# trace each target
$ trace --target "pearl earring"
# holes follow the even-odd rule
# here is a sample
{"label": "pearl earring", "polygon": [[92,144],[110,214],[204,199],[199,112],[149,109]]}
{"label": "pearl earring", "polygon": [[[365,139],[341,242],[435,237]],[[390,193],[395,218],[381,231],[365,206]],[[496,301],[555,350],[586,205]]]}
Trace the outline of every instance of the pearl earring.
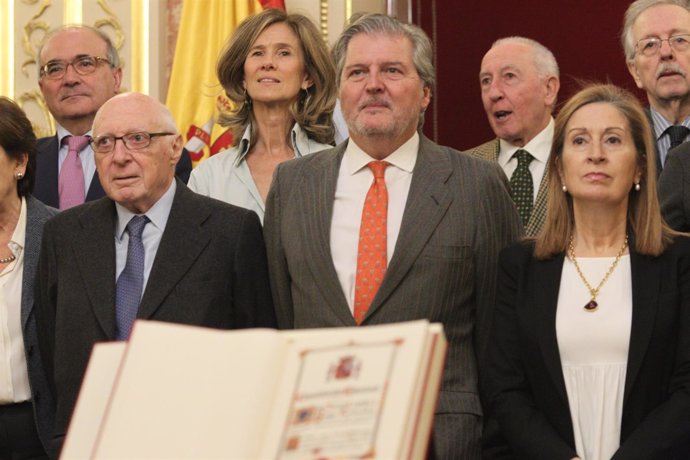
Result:
{"label": "pearl earring", "polygon": [[634,187],[636,191],[640,191],[641,187],[639,182],[637,182]]}
{"label": "pearl earring", "polygon": [[562,190],[565,194],[567,191],[567,187],[564,183],[562,186]]}
{"label": "pearl earring", "polygon": [[25,175],[21,172],[17,172],[15,175],[17,180],[21,180],[23,177]]}

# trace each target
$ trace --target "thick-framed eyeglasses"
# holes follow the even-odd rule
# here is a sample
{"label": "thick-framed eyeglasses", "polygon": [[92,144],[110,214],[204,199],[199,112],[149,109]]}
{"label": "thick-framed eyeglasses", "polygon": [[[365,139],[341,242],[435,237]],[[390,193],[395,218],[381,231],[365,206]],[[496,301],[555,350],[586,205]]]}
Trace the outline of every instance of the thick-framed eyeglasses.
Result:
{"label": "thick-framed eyeglasses", "polygon": [[664,41],[668,42],[669,47],[676,51],[681,52],[690,49],[690,34],[677,34],[666,39],[662,39],[658,37],[651,37],[642,39],[637,42],[636,47],[637,52],[645,56],[650,57],[659,53]]}
{"label": "thick-framed eyeglasses", "polygon": [[50,79],[61,79],[65,74],[69,65],[71,65],[76,73],[83,76],[93,73],[101,63],[111,63],[108,59],[102,57],[86,55],[82,55],[70,61],[57,60],[49,62],[40,68],[40,76]]}
{"label": "thick-framed eyeglasses", "polygon": [[109,153],[113,151],[117,140],[122,140],[125,146],[129,150],[140,150],[146,148],[151,144],[152,138],[159,136],[165,136],[176,135],[175,133],[167,132],[150,133],[146,132],[133,132],[120,136],[105,135],[94,137],[90,142],[93,150],[97,153]]}

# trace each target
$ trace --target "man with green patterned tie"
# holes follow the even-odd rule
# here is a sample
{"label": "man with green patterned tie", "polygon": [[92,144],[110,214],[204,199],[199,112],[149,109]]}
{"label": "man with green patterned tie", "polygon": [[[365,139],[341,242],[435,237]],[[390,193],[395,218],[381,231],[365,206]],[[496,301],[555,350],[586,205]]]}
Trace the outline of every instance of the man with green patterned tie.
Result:
{"label": "man with green patterned tie", "polygon": [[552,53],[545,47],[534,40],[522,37],[506,37],[496,41],[483,58],[479,77],[483,104],[490,124],[497,138],[469,150],[471,155],[498,162],[510,180],[513,198],[528,236],[536,235],[543,225],[546,209],[547,176],[545,172],[550,152],[553,130],[552,113],[560,86],[558,65]]}

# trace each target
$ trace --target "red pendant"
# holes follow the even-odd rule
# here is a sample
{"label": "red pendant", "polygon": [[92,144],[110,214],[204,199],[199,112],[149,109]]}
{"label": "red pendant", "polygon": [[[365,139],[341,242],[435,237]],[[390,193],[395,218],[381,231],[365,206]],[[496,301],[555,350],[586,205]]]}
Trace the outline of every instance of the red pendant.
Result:
{"label": "red pendant", "polygon": [[585,310],[589,312],[593,312],[597,310],[598,308],[598,304],[593,298],[591,301],[587,303],[584,307]]}

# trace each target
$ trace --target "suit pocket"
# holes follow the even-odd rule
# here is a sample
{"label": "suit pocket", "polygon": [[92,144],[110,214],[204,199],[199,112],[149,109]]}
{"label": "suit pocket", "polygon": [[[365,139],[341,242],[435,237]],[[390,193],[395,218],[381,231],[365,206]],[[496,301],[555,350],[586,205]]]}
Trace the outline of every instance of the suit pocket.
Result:
{"label": "suit pocket", "polygon": [[473,414],[478,416],[482,416],[482,410],[478,395],[476,393],[464,392],[450,391],[440,390],[436,412],[438,414],[463,413],[469,414]]}
{"label": "suit pocket", "polygon": [[192,298],[207,297],[209,293],[216,297],[220,293],[224,293],[228,286],[229,281],[211,280],[206,281],[182,282],[175,287],[175,294],[181,298]]}
{"label": "suit pocket", "polygon": [[471,259],[472,257],[472,248],[468,246],[446,245],[440,244],[428,244],[422,252],[422,256],[437,259],[456,260]]}

